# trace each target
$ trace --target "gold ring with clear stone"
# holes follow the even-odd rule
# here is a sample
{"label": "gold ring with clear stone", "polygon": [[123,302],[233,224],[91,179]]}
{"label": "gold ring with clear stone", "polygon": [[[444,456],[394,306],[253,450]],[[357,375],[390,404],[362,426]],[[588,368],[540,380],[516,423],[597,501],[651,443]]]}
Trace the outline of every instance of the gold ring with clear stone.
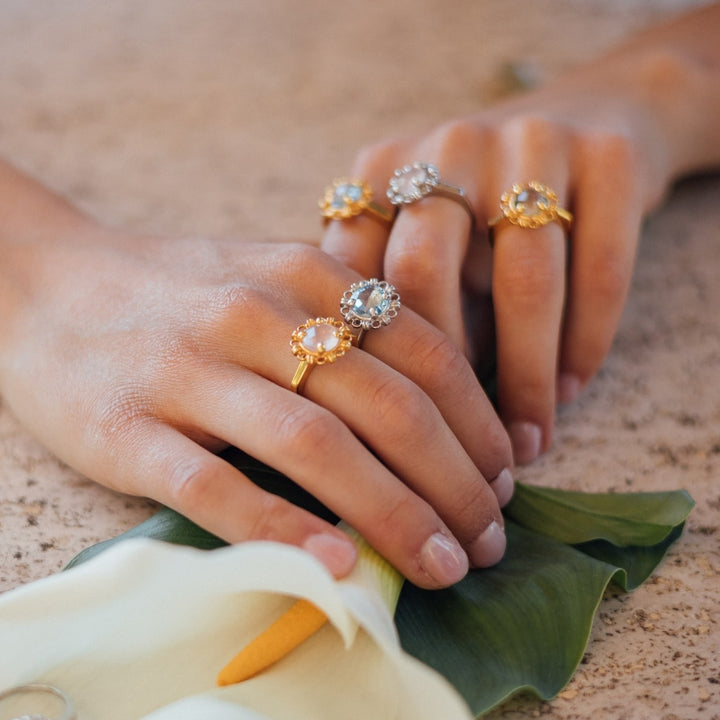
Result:
{"label": "gold ring with clear stone", "polygon": [[463,188],[444,182],[440,177],[438,168],[431,163],[415,162],[395,170],[389,182],[386,194],[391,203],[396,206],[409,205],[419,201],[428,196],[440,196],[456,201],[465,209],[474,225],[475,215]]}
{"label": "gold ring with clear stone", "polygon": [[359,331],[354,337],[356,346],[360,347],[365,331],[372,329],[377,329],[389,324],[396,317],[401,306],[400,297],[392,284],[373,278],[353,283],[343,294],[340,301],[341,313],[348,324]]}
{"label": "gold ring with clear stone", "polygon": [[339,178],[334,180],[331,186],[327,187],[319,203],[325,225],[331,220],[347,220],[364,213],[384,223],[392,224],[396,212],[388,210],[377,203],[373,201],[373,192],[369,183],[360,179]]}
{"label": "gold ring with clear stone", "polygon": [[551,188],[537,181],[531,181],[525,184],[517,183],[513,184],[512,188],[502,194],[500,203],[501,213],[488,222],[491,242],[497,228],[504,222],[523,228],[533,229],[542,227],[552,222],[557,222],[567,231],[571,226],[573,219],[573,214],[558,205],[558,196]]}
{"label": "gold ring with clear stone", "polygon": [[310,372],[315,366],[332,363],[347,352],[352,345],[353,334],[343,321],[332,318],[316,318],[308,320],[297,328],[291,335],[291,350],[300,362],[291,382],[291,389],[297,393],[302,393],[305,383]]}

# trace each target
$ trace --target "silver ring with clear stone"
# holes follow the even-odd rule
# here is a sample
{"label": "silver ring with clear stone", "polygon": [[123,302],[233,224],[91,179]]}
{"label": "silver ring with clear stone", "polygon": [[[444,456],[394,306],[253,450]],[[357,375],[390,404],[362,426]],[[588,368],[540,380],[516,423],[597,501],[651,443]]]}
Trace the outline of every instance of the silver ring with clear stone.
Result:
{"label": "silver ring with clear stone", "polygon": [[430,163],[415,162],[395,170],[390,180],[386,194],[392,204],[396,206],[409,205],[432,195],[443,197],[456,201],[465,209],[474,225],[475,219],[474,212],[467,198],[466,192],[461,187],[444,182],[440,177],[439,171],[436,166]]}
{"label": "silver ring with clear stone", "polygon": [[[10,688],[0,693],[0,702],[13,696],[27,695],[30,699],[25,701],[26,708],[33,714],[26,713],[15,717],[14,720],[76,720],[77,716],[70,700],[64,693],[53,685],[42,683],[31,683]],[[33,712],[33,708],[28,707],[28,703],[32,703],[34,695],[38,702],[42,695],[46,703],[49,695],[55,698],[54,703],[57,707],[51,717]]]}
{"label": "silver ring with clear stone", "polygon": [[372,329],[378,329],[388,324],[396,317],[401,306],[400,296],[392,284],[373,278],[353,283],[343,294],[340,301],[340,308],[342,316],[349,325],[360,330],[355,337],[355,344],[359,347],[366,331]]}

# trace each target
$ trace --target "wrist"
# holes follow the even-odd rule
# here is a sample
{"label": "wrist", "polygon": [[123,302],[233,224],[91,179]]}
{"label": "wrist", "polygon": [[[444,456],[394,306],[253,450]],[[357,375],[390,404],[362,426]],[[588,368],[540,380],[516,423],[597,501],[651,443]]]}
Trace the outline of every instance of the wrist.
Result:
{"label": "wrist", "polygon": [[670,180],[692,173],[702,171],[720,164],[720,124],[716,121],[720,114],[720,71],[705,64],[694,54],[670,47],[665,49],[652,49],[630,58],[632,69],[628,76],[629,90],[638,99],[658,133],[658,139],[665,149],[667,172]]}
{"label": "wrist", "polygon": [[82,239],[94,225],[93,221],[62,198],[16,169],[0,160],[0,254],[0,351],[13,342],[14,329],[25,322],[28,308],[32,307],[38,294],[51,285],[51,275],[63,272],[62,265],[68,248]]}

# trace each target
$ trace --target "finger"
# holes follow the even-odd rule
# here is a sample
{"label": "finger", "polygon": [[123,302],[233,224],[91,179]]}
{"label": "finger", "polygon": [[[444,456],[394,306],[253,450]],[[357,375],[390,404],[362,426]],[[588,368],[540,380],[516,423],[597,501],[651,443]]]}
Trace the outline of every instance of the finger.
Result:
{"label": "finger", "polygon": [[[363,348],[411,380],[427,394],[439,410],[445,421],[484,477],[489,480],[501,503],[506,504],[512,494],[512,455],[507,434],[463,353],[447,336],[404,306],[389,326],[367,332],[364,337]],[[327,313],[328,308],[338,307],[343,293],[357,278],[325,255],[315,251],[304,258],[296,255],[292,262],[284,264],[300,269],[299,277],[309,286],[299,288],[300,295],[312,298],[315,303],[308,308],[313,314]],[[254,365],[252,356],[241,357],[237,355],[227,359],[254,367],[259,373],[264,371]],[[247,320],[248,312],[238,314],[235,331],[230,328],[226,331],[231,338]],[[283,318],[279,316],[259,324],[268,328],[283,324]],[[277,347],[283,338],[277,337],[273,341]],[[256,310],[250,314],[258,318]],[[274,377],[275,382],[285,383]]]}
{"label": "finger", "polygon": [[558,375],[558,402],[570,402],[598,369],[611,345],[629,289],[642,218],[642,207],[632,158],[622,142],[612,140],[585,146],[574,200],[575,216],[568,277],[568,295]]}
{"label": "finger", "polygon": [[474,123],[460,121],[444,124],[412,151],[417,157],[406,157],[409,163],[397,169],[391,181],[394,198],[400,209],[390,236],[385,256],[384,277],[399,289],[406,304],[444,332],[462,349],[466,349],[461,293],[461,275],[463,262],[475,229],[475,209],[480,189],[484,184],[483,150],[485,145],[483,133]]}
{"label": "finger", "polygon": [[[383,269],[383,258],[392,223],[384,222],[367,211],[350,219],[331,220],[327,222],[321,245],[322,249],[365,277],[381,277]],[[359,155],[353,167],[352,179],[363,180],[368,183],[372,191],[373,201],[393,218],[396,210],[390,203],[385,194],[388,178],[394,167],[394,145],[385,148],[372,148]]]}
{"label": "finger", "polygon": [[[445,421],[485,477],[492,481],[502,473],[503,481],[492,483],[502,502],[506,502],[512,492],[512,476],[502,471],[511,466],[512,459],[506,434],[461,352],[440,332],[407,308],[402,308],[389,327],[367,332],[364,346],[375,352],[380,348],[384,362],[413,380],[437,406]],[[294,325],[304,323],[307,317],[328,316],[333,307],[339,309],[341,297],[357,276],[321,251],[311,248],[289,247],[282,250],[281,267],[293,269],[295,284],[280,277],[274,280],[293,288],[295,302],[305,301],[308,316],[299,315],[297,306],[278,307],[262,294],[244,289],[242,293],[228,294],[237,304],[224,307],[219,324],[210,334],[225,341],[210,350],[213,357],[250,369],[287,388],[297,364],[288,348],[288,340]],[[182,398],[182,394],[169,392],[171,396]],[[190,384],[193,378],[188,378],[182,386]],[[336,365],[346,363],[344,356]]]}
{"label": "finger", "polygon": [[297,546],[316,556],[335,577],[342,577],[352,569],[356,559],[356,550],[351,540],[340,530],[327,522],[279,497],[263,491],[239,471],[177,431],[158,421],[139,422],[130,440],[125,445],[115,472],[123,475],[123,482],[139,488],[153,488],[152,497],[191,519],[202,527],[231,543],[253,540],[270,540]]}
{"label": "finger", "polygon": [[[187,400],[195,422],[210,432],[237,446],[291,478],[355,528],[390,562],[413,582],[423,587],[442,587],[458,581],[467,571],[469,559],[450,530],[429,504],[403,483],[371,453],[333,412],[245,370],[226,365],[215,370],[213,383],[204,384],[199,393],[191,392]],[[310,379],[317,386],[339,369],[339,361],[334,365],[316,369]],[[279,516],[263,515],[260,507],[261,526],[271,533],[276,522],[285,520]]]}
{"label": "finger", "polygon": [[[500,410],[512,442],[516,463],[529,463],[550,445],[554,420],[559,341],[565,289],[565,239],[563,229],[556,221],[535,229],[520,227],[504,222],[494,229],[493,294],[495,309],[498,367],[498,387]],[[558,192],[560,206],[567,201],[567,176],[559,157],[527,152],[524,160],[515,159],[511,173],[504,173],[506,188],[519,178],[521,183],[537,178]],[[531,196],[527,202],[535,203]]]}
{"label": "finger", "polygon": [[467,211],[449,198],[427,197],[414,204],[402,208],[391,233],[384,260],[384,278],[398,289],[405,304],[448,335],[459,348],[465,351],[466,343],[461,302],[460,275],[470,236],[471,221]]}
{"label": "finger", "polygon": [[[498,501],[504,505],[512,492],[512,449],[504,427],[463,353],[446,335],[419,317],[408,308],[404,308],[387,328],[367,333],[363,343],[363,349],[411,380],[426,393],[440,412],[445,422],[483,476],[495,487],[494,479],[500,478]],[[508,474],[510,481],[509,489],[507,485]]]}
{"label": "finger", "polygon": [[[505,544],[499,549],[497,542],[502,523],[497,501],[482,475],[457,439],[432,401],[416,384],[368,354],[352,348],[343,360],[310,375],[304,394],[328,409],[345,423],[394,473],[405,484],[430,503],[468,552],[473,563],[480,566],[492,564],[500,559]],[[445,477],[445,482],[439,485],[438,477]]]}
{"label": "finger", "polygon": [[354,350],[347,359],[329,372],[312,376],[306,390],[307,397],[314,400],[340,418],[383,462],[401,481],[431,505],[466,550],[473,565],[484,566],[496,563],[503,554],[495,543],[503,522],[496,497],[475,464],[465,451],[430,398],[411,381],[365,353]]}

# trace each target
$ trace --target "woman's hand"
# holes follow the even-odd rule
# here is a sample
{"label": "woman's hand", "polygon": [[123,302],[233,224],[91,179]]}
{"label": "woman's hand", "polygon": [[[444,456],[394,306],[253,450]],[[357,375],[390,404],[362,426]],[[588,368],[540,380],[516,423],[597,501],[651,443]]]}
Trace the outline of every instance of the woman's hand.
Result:
{"label": "woman's hand", "polygon": [[91,478],[119,491],[148,496],[172,507],[228,541],[275,540],[299,546],[314,554],[338,577],[348,573],[355,560],[354,548],[339,529],[261,489],[212,452],[233,444],[290,477],[353,526],[412,582],[432,589],[459,581],[470,566],[489,566],[501,558],[505,543],[500,505],[512,494],[511,449],[506,433],[463,356],[446,335],[404,306],[389,326],[367,332],[361,349],[352,346],[343,357],[310,372],[302,396],[291,391],[291,381],[299,363],[290,351],[290,333],[309,318],[339,316],[339,297],[359,276],[319,250],[308,246],[139,237],[99,227],[30,184],[32,216],[61,218],[36,225],[19,214],[13,239],[5,242],[0,349],[0,382],[4,397],[26,426],[62,459]]}
{"label": "woman's hand", "polygon": [[[643,216],[659,201],[671,180],[680,173],[718,161],[718,94],[720,61],[711,29],[720,27],[720,5],[689,21],[654,33],[610,57],[568,75],[545,88],[512,99],[468,119],[450,122],[424,136],[385,142],[360,152],[352,176],[367,180],[375,191],[375,201],[391,210],[385,191],[395,169],[416,162],[435,164],[443,182],[462,187],[474,213],[475,226],[459,198],[431,196],[401,207],[391,229],[368,215],[330,223],[322,247],[362,275],[381,277],[396,286],[408,306],[448,335],[477,364],[496,354],[500,413],[508,429],[517,463],[530,462],[551,443],[556,403],[569,402],[598,370],[613,340],[628,290]],[[535,181],[556,191],[560,206],[575,216],[567,233],[560,221],[526,230],[505,220],[494,226],[493,249],[488,242],[488,223],[499,216],[501,195],[513,185]]]}

